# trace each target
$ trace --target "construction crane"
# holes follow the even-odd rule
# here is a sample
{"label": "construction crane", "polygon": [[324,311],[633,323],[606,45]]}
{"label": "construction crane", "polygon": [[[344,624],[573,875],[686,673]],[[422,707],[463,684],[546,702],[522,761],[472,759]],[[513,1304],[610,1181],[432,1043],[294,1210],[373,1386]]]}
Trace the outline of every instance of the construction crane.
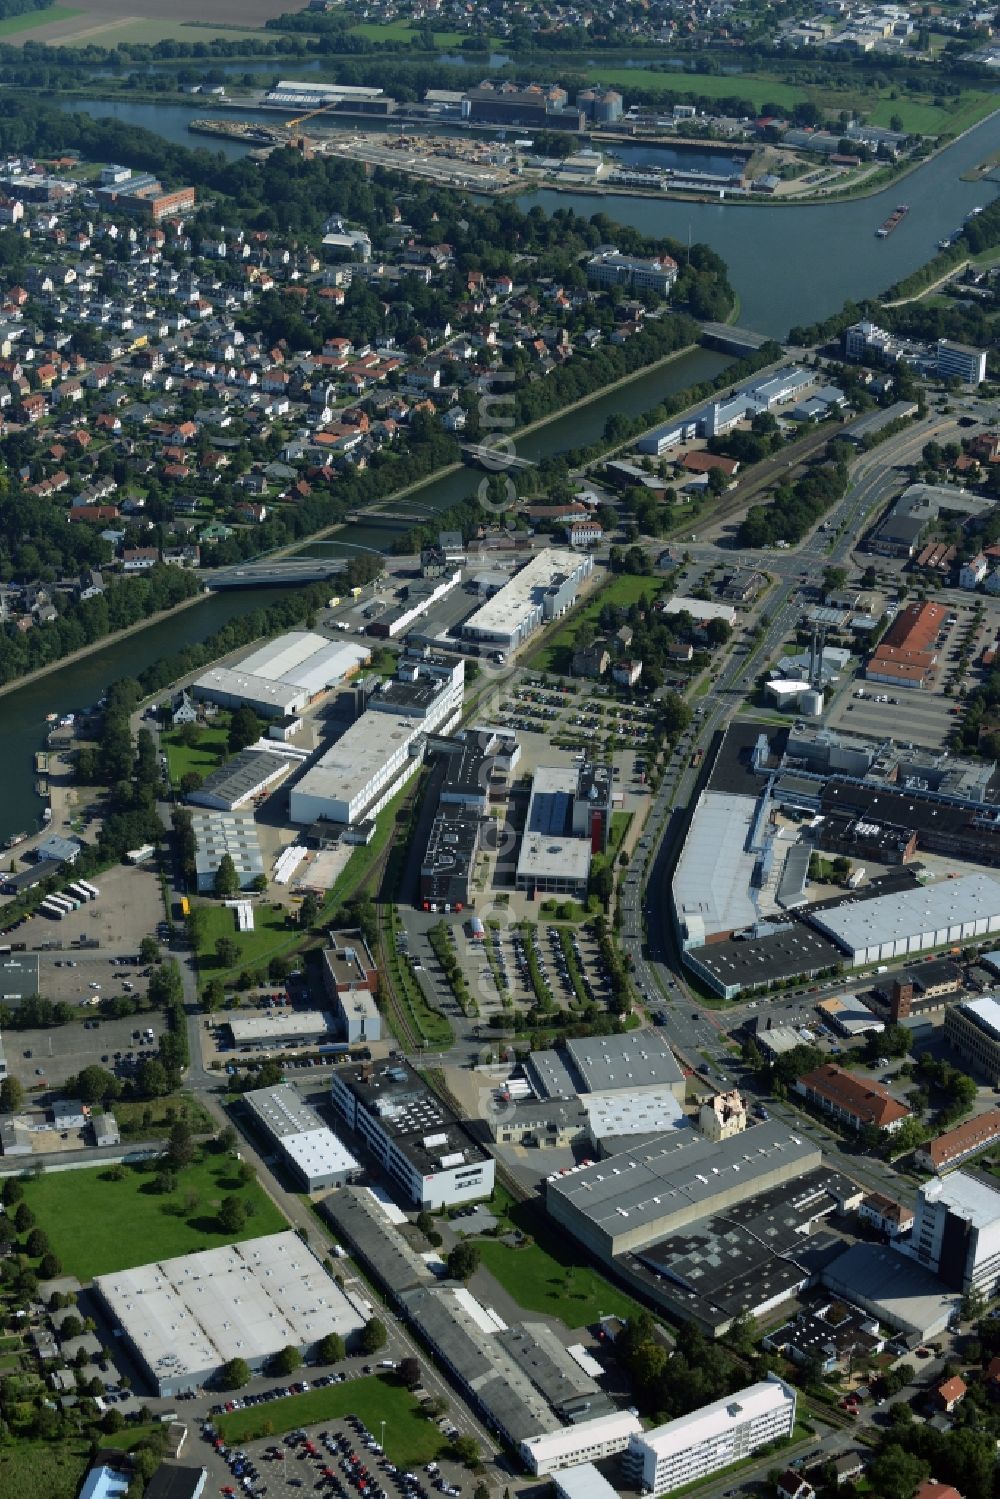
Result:
{"label": "construction crane", "polygon": [[331,99],[322,105],[300,116],[285,122],[284,129],[291,130],[307,121],[325,112],[341,101],[338,99]]}

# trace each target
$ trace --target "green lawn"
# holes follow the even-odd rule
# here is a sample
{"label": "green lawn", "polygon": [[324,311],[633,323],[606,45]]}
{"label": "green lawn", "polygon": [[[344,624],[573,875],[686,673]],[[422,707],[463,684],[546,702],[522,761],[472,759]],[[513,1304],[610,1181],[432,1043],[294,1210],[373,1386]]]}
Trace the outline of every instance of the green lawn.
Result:
{"label": "green lawn", "polygon": [[572,652],[574,639],[581,624],[586,621],[596,626],[602,609],[607,605],[627,608],[644,596],[655,598],[663,589],[663,580],[650,576],[620,574],[610,578],[588,601],[582,608],[573,611],[560,629],[527,662],[528,669],[539,671],[568,670],[568,657]]}
{"label": "green lawn", "polygon": [[0,20],[0,36],[30,30],[75,16],[81,13],[80,8],[53,5],[46,9],[38,11],[34,10]]}
{"label": "green lawn", "polygon": [[173,784],[177,785],[184,774],[193,770],[204,778],[219,766],[228,756],[228,717],[222,722],[217,720],[210,725],[199,727],[199,738],[196,745],[189,747],[182,742],[183,728],[172,730],[161,736],[162,747],[167,757],[170,777]]}
{"label": "green lawn", "polygon": [[112,1107],[123,1137],[136,1139],[147,1138],[161,1138],[168,1133],[171,1125],[176,1119],[185,1119],[196,1135],[212,1135],[216,1129],[215,1122],[201,1103],[190,1094],[175,1094],[145,1102],[116,1100]]}
{"label": "green lawn", "polygon": [[[217,977],[224,981],[246,967],[257,967],[279,953],[285,953],[302,941],[305,935],[298,925],[288,925],[287,907],[259,901],[254,907],[254,930],[247,932],[237,931],[234,911],[220,904],[198,904],[195,925],[199,973],[203,981]],[[223,967],[216,955],[216,940],[227,936],[235,941],[240,953],[238,961],[231,969]]]}
{"label": "green lawn", "polygon": [[521,1230],[532,1241],[516,1249],[494,1238],[476,1238],[483,1265],[522,1306],[531,1311],[560,1318],[570,1329],[593,1324],[602,1314],[626,1318],[638,1311],[637,1302],[618,1289],[593,1268],[573,1240],[554,1231],[542,1212],[531,1203],[514,1203],[506,1194],[494,1196],[493,1209],[503,1221]]}
{"label": "green lawn", "polygon": [[[382,23],[363,23],[351,28],[352,34],[363,36],[376,43],[392,41],[411,41],[418,31],[411,23],[401,20]],[[436,47],[443,49],[458,48],[467,39],[467,34],[463,32],[434,30],[433,34]],[[490,51],[494,45],[483,37],[481,51]]]}
{"label": "green lawn", "polygon": [[265,1407],[235,1412],[216,1419],[215,1424],[227,1443],[241,1443],[352,1414],[357,1415],[376,1436],[380,1434],[381,1421],[385,1421],[385,1450],[390,1459],[399,1466],[413,1467],[432,1461],[447,1445],[436,1425],[425,1417],[410,1394],[385,1376],[373,1376],[269,1403]]}
{"label": "green lawn", "polygon": [[[25,1198],[67,1273],[85,1282],[98,1275],[283,1230],[288,1226],[276,1207],[256,1183],[242,1188],[235,1175],[233,1159],[208,1153],[181,1174],[176,1192],[162,1196],[156,1190],[156,1175],[151,1165],[127,1167],[123,1181],[108,1180],[107,1168],[51,1173],[25,1182]],[[222,1232],[215,1217],[221,1199],[237,1195],[252,1212],[243,1230],[234,1235]]]}
{"label": "green lawn", "polygon": [[75,1499],[89,1464],[89,1443],[77,1439],[64,1441],[46,1443],[21,1440],[0,1448],[0,1493],[13,1499]]}

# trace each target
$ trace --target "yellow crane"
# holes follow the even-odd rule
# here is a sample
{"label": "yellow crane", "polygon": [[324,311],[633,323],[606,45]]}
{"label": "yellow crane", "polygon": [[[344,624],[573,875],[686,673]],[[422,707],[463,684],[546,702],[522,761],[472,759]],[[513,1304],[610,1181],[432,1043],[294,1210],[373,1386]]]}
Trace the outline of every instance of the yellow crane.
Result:
{"label": "yellow crane", "polygon": [[300,125],[304,122],[310,120],[316,116],[321,114],[335,105],[339,101],[335,100],[328,100],[325,104],[314,109],[300,116],[285,122],[284,128],[288,130],[292,130]]}

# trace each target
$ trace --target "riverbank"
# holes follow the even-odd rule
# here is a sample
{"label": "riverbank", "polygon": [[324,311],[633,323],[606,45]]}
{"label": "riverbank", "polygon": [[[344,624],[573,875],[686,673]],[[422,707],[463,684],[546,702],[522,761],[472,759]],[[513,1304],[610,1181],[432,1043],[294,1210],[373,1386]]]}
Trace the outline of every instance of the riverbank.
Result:
{"label": "riverbank", "polygon": [[0,698],[30,685],[53,673],[73,665],[106,648],[114,645],[149,628],[176,617],[194,605],[204,601],[208,594],[202,593],[184,600],[170,609],[159,612],[120,630],[111,633],[94,642],[0,686]]}

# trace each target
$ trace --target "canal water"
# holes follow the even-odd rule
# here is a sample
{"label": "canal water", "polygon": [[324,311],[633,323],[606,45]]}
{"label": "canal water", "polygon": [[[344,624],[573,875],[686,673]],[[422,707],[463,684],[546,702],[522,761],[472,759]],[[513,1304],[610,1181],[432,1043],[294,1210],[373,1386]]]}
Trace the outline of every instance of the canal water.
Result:
{"label": "canal water", "polygon": [[[960,174],[1000,148],[1000,112],[978,126],[897,184],[870,198],[847,202],[780,207],[761,204],[726,204],[535,190],[519,198],[523,207],[539,205],[549,211],[570,207],[587,217],[599,212],[649,233],[708,243],[725,259],[741,302],[741,324],[780,337],[793,325],[812,322],[833,313],[848,299],[875,295],[928,260],[936,251],[938,241],[958,228],[971,208],[989,203],[997,192],[993,184],[961,182]],[[187,123],[201,112],[197,104],[140,104],[75,100],[63,106],[116,117],[153,130],[178,143],[216,146],[230,156],[244,154],[242,145],[189,134]],[[874,232],[900,200],[909,204],[911,211],[891,237],[879,241]],[[649,146],[621,143],[614,148],[626,163],[631,151],[646,153]],[[675,164],[666,151],[655,158],[663,165],[691,165],[691,158],[680,152]],[[275,122],[274,112],[240,111],[238,117]],[[716,156],[714,170],[724,170]]]}

